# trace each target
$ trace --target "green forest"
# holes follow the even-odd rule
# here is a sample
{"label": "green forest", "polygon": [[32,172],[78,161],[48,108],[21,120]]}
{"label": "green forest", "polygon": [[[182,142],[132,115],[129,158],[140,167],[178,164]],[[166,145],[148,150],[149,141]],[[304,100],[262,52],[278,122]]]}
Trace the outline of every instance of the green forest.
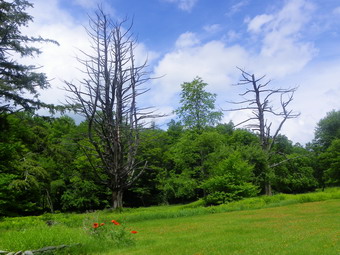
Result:
{"label": "green forest", "polygon": [[[183,81],[179,105],[175,111],[177,118],[170,121],[165,128],[158,128],[155,121],[160,117],[151,110],[138,108],[138,96],[149,92],[140,88],[149,81],[145,71],[146,65],[137,66],[134,59],[133,44],[129,30],[122,32],[125,23],[108,22],[106,14],[100,9],[93,18],[89,36],[95,46],[95,53],[79,60],[87,69],[87,78],[79,82],[86,90],[80,91],[78,85],[67,81],[65,85],[70,97],[69,103],[61,106],[46,104],[39,99],[38,90],[49,88],[49,79],[34,66],[21,64],[20,59],[14,59],[14,55],[23,57],[40,55],[40,49],[32,45],[39,43],[58,43],[49,39],[31,37],[21,34],[21,29],[34,19],[24,9],[33,7],[27,0],[0,1],[0,58],[0,216],[20,216],[62,212],[88,212],[110,208],[129,207],[146,207],[156,205],[184,204],[196,201],[206,206],[225,204],[245,198],[282,193],[294,194],[303,193],[340,185],[340,110],[336,109],[327,113],[316,125],[314,139],[305,145],[295,143],[280,133],[282,126],[297,119],[299,115],[288,108],[296,89],[271,89],[271,84],[241,69],[239,86],[254,86],[245,89],[245,94],[250,97],[245,101],[235,103],[237,111],[241,102],[253,113],[248,126],[239,126],[235,123],[221,123],[223,112],[215,106],[216,95],[208,92],[210,87],[199,76],[190,81]],[[80,124],[66,114],[73,110],[84,118]],[[38,109],[47,109],[58,115],[42,116],[38,114]],[[270,118],[277,118],[280,124],[276,131],[271,127]],[[270,104],[271,100],[276,100],[281,109],[276,113]]]}

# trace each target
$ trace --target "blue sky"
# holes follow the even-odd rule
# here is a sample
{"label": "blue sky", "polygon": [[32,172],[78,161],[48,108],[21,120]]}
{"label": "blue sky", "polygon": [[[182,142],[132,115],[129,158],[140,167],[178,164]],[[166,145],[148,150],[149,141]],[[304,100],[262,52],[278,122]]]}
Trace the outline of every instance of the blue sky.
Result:
{"label": "blue sky", "polygon": [[[97,4],[101,3],[106,11],[114,19],[121,19],[127,16],[134,19],[133,33],[138,37],[137,57],[141,62],[147,57],[149,61],[149,69],[152,76],[161,78],[146,84],[151,89],[147,96],[140,98],[139,104],[147,106],[154,106],[161,113],[170,113],[178,106],[181,83],[191,81],[198,75],[208,84],[207,91],[217,94],[217,105],[224,110],[233,107],[225,101],[237,101],[240,90],[232,85],[238,82],[240,74],[236,67],[240,67],[258,76],[266,75],[274,88],[300,86],[290,107],[302,114],[299,118],[287,122],[281,132],[295,142],[305,143],[312,140],[316,123],[333,109],[340,110],[340,1],[334,0],[158,0],[33,0],[34,8],[30,10],[35,22],[26,29],[28,33],[58,40],[61,46],[49,45],[42,45],[43,54],[38,58],[33,60],[39,65],[44,65],[43,70],[51,79],[52,89],[40,93],[45,101],[56,103],[64,100],[65,92],[57,88],[63,87],[63,80],[74,81],[82,78],[77,69],[77,63],[74,57],[80,53],[77,49],[88,50],[89,44],[84,28],[88,23],[88,16],[96,10]],[[247,113],[226,112],[223,121],[237,123],[248,117]],[[170,116],[157,121],[162,128],[166,128],[166,123],[175,116]],[[278,121],[272,119],[274,127]]]}

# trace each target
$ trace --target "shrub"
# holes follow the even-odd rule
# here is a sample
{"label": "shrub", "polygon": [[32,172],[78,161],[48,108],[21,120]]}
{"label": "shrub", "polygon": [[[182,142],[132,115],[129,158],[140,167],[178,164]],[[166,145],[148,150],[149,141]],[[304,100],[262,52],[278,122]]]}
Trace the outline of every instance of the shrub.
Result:
{"label": "shrub", "polygon": [[205,190],[207,194],[204,198],[205,203],[208,205],[217,205],[239,200],[243,198],[256,196],[259,192],[258,187],[252,184],[247,182],[243,182],[229,175],[222,176],[216,176],[209,179],[202,185],[203,189]]}

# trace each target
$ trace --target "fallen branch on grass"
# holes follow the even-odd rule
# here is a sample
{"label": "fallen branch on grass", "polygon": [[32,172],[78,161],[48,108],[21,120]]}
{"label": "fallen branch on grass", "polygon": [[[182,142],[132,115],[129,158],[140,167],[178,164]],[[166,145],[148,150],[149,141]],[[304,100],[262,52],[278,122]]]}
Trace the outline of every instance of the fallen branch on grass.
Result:
{"label": "fallen branch on grass", "polygon": [[11,255],[27,255],[44,254],[45,252],[49,252],[53,251],[70,247],[78,245],[80,245],[80,243],[76,243],[76,244],[67,245],[51,246],[44,247],[36,250],[31,250],[14,252],[2,251],[0,251],[0,254]]}

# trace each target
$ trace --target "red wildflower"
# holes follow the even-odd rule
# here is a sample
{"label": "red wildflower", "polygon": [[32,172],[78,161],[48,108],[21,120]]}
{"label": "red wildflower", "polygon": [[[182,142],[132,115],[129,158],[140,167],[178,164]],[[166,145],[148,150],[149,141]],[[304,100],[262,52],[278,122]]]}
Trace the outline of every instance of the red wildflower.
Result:
{"label": "red wildflower", "polygon": [[98,228],[99,226],[99,224],[97,223],[93,223],[93,228]]}
{"label": "red wildflower", "polygon": [[101,222],[100,226],[104,226],[106,224],[102,223]]}
{"label": "red wildflower", "polygon": [[111,220],[112,223],[116,225],[120,225],[120,223],[114,220]]}
{"label": "red wildflower", "polygon": [[130,232],[133,234],[137,234],[138,232],[134,230]]}

